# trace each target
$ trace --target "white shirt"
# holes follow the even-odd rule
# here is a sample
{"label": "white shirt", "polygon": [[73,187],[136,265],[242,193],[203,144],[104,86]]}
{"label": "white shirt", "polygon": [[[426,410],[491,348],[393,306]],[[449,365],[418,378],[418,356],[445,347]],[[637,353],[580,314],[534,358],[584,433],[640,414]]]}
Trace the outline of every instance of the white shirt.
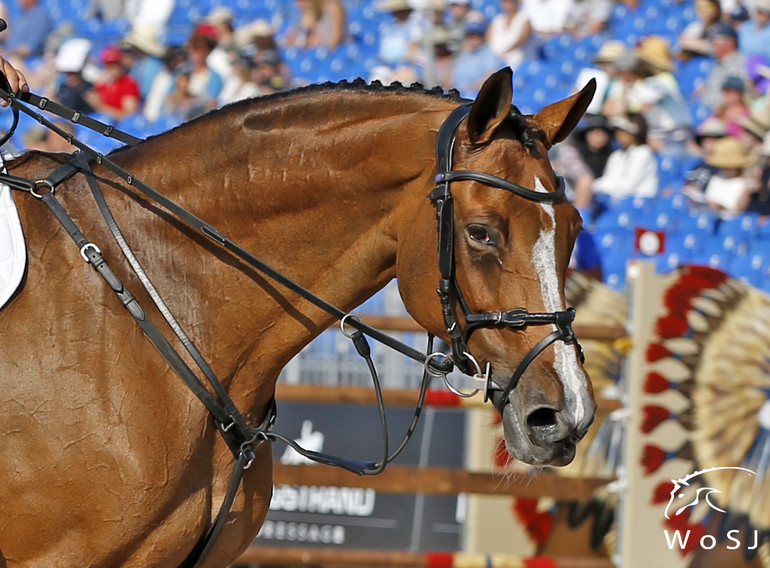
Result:
{"label": "white shirt", "polygon": [[609,157],[602,177],[595,180],[592,188],[594,192],[607,194],[614,199],[622,199],[628,197],[640,197],[645,198],[654,197],[658,191],[658,170],[657,159],[650,147],[645,144],[632,146],[626,149],[615,150]]}
{"label": "white shirt", "polygon": [[558,34],[563,32],[566,24],[568,15],[572,9],[572,0],[524,0],[522,6],[522,10],[530,21],[534,33],[541,34]]}
{"label": "white shirt", "polygon": [[746,190],[746,183],[744,177],[726,178],[720,175],[715,175],[710,178],[705,190],[705,199],[708,203],[717,205],[723,208],[730,213],[735,213],[739,212],[739,203]]}
{"label": "white shirt", "polygon": [[499,14],[494,17],[491,22],[488,31],[488,44],[491,51],[514,70],[520,65],[524,58],[524,46],[523,44],[513,49],[510,48],[520,41],[528,20],[526,14],[520,11],[515,14],[512,20],[508,23],[508,17],[504,14]]}

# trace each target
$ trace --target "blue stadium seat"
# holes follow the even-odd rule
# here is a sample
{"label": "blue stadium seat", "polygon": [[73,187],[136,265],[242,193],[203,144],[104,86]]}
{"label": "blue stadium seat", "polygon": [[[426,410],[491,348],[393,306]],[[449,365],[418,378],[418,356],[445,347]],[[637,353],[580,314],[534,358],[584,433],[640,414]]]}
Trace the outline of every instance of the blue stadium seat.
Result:
{"label": "blue stadium seat", "polygon": [[679,217],[677,222],[676,231],[683,233],[688,233],[704,235],[708,235],[713,234],[718,218],[714,212],[708,211],[703,211]]}
{"label": "blue stadium seat", "polygon": [[613,289],[621,291],[625,289],[626,283],[626,269],[629,258],[629,254],[613,254],[602,258],[602,265],[605,284]]}
{"label": "blue stadium seat", "polygon": [[736,256],[730,261],[728,268],[728,272],[734,277],[749,285],[756,287],[762,287],[763,283],[770,275],[767,253],[755,252],[742,255]]}
{"label": "blue stadium seat", "polygon": [[710,241],[706,243],[701,251],[694,254],[692,260],[697,264],[704,264],[713,268],[727,270],[735,255],[729,251],[726,251],[721,243],[717,241]]}

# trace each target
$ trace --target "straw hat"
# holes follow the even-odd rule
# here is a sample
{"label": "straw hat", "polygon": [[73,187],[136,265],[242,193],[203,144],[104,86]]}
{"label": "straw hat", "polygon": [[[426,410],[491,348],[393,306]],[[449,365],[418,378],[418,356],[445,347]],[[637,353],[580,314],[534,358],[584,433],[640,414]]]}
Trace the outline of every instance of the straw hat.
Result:
{"label": "straw hat", "polygon": [[409,0],[380,0],[375,6],[377,10],[385,12],[396,12],[401,11],[412,10],[412,8],[408,1]]}
{"label": "straw hat", "polygon": [[638,58],[642,61],[657,69],[664,71],[672,71],[674,67],[670,56],[669,43],[665,38],[657,35],[652,35],[645,38],[635,52]]}
{"label": "straw hat", "polygon": [[123,45],[133,47],[149,55],[157,57],[163,57],[166,52],[166,47],[159,41],[157,32],[154,27],[146,26],[134,26],[127,36],[122,41]]}
{"label": "straw hat", "polygon": [[713,152],[705,158],[705,162],[709,165],[719,168],[744,168],[749,166],[754,162],[754,158],[747,153],[745,147],[736,138],[728,136],[720,139],[715,143]]}
{"label": "straw hat", "polygon": [[740,123],[744,130],[752,134],[761,140],[763,139],[770,129],[770,113],[765,109],[760,109],[756,110],[752,110],[749,115],[741,118]]}
{"label": "straw hat", "polygon": [[580,124],[575,134],[576,137],[580,138],[584,138],[587,133],[592,130],[599,129],[611,134],[613,133],[614,129],[610,124],[608,118],[605,116],[600,114],[594,115],[590,115],[586,114]]}
{"label": "straw hat", "polygon": [[596,55],[592,60],[596,63],[614,63],[622,55],[627,51],[625,44],[621,41],[617,40],[607,40],[601,47]]}
{"label": "straw hat", "polygon": [[443,26],[434,26],[432,30],[432,43],[435,45],[444,45],[449,43],[452,39],[450,34],[448,30]]}
{"label": "straw hat", "polygon": [[224,23],[233,21],[235,17],[235,13],[231,9],[224,6],[220,6],[211,10],[206,17],[207,21],[213,24]]}
{"label": "straw hat", "polygon": [[618,130],[622,130],[636,136],[639,134],[639,127],[626,117],[624,116],[614,116],[609,119],[609,125],[614,128]]}
{"label": "straw hat", "polygon": [[265,19],[258,19],[248,24],[241,26],[236,29],[234,34],[236,44],[242,47],[246,47],[257,38],[268,38],[273,37],[275,31],[272,25]]}

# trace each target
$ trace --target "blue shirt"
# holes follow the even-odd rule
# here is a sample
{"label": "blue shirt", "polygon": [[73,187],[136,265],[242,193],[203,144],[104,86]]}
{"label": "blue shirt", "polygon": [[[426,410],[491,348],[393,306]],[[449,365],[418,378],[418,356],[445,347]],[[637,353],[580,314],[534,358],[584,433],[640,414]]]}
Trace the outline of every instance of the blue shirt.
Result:
{"label": "blue shirt", "polygon": [[53,29],[52,21],[46,9],[42,5],[37,5],[26,11],[19,12],[14,18],[6,33],[7,35],[4,47],[9,52],[14,52],[23,46],[28,46],[30,55],[39,55],[43,53],[46,39]]}
{"label": "blue shirt", "polygon": [[738,46],[740,51],[747,55],[751,55],[758,54],[770,58],[770,24],[760,29],[754,20],[748,20],[741,25],[738,29],[738,35],[739,41]]}
{"label": "blue shirt", "polygon": [[156,57],[148,55],[138,56],[138,60],[132,68],[130,73],[137,81],[139,85],[142,98],[145,99],[150,91],[153,82],[160,70],[164,68],[164,64],[162,60]]}
{"label": "blue shirt", "polygon": [[474,51],[461,51],[455,62],[453,72],[453,86],[459,90],[461,96],[471,98],[475,98],[480,87],[477,83],[504,66],[500,59],[494,54],[486,44]]}

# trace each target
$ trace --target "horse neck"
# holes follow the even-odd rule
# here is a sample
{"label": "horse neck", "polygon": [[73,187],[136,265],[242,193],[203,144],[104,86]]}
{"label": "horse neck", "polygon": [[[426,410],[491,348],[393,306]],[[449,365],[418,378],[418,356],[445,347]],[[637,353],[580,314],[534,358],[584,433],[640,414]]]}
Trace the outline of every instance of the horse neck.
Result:
{"label": "horse neck", "polygon": [[[404,220],[427,199],[434,165],[435,132],[453,103],[436,97],[396,95],[375,97],[370,93],[332,93],[305,95],[264,104],[238,105],[148,142],[126,154],[124,160],[141,175],[158,181],[156,187],[278,270],[347,312],[381,288],[394,276],[398,235]],[[253,319],[246,333],[255,340],[246,349],[253,353],[272,353],[270,362],[256,363],[260,370],[277,373],[300,348],[331,323],[331,317],[274,284],[257,278],[261,293],[248,281],[231,301],[247,306],[253,317],[243,314],[243,319]],[[228,141],[224,144],[195,146],[197,140]],[[150,154],[151,160],[137,159]],[[184,179],[183,185],[170,181]]]}

